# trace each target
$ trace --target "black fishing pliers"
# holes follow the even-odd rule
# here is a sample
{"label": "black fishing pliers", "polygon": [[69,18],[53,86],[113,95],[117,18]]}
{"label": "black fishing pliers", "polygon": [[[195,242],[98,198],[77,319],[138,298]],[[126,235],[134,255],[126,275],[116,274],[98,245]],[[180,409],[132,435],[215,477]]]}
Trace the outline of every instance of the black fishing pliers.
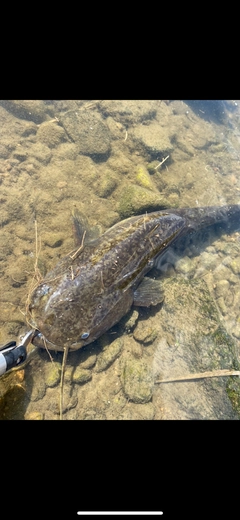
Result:
{"label": "black fishing pliers", "polygon": [[32,340],[36,333],[36,330],[29,330],[21,340],[21,344],[17,346],[15,341],[11,341],[5,345],[0,347],[0,376],[11,369],[20,365],[25,361],[27,356],[27,352],[26,347]]}

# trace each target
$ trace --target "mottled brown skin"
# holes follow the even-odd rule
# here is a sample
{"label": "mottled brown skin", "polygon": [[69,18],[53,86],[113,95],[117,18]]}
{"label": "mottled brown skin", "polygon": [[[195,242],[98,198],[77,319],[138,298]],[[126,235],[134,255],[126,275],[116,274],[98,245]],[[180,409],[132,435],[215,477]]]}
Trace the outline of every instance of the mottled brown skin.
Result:
{"label": "mottled brown skin", "polygon": [[229,205],[231,206],[166,210],[151,213],[130,218],[118,223],[107,231],[100,237],[88,243],[83,240],[81,246],[61,260],[32,293],[30,298],[29,313],[29,320],[33,328],[37,329],[41,333],[32,341],[35,345],[61,351],[66,347],[73,351],[94,341],[115,324],[128,312],[134,302],[134,292],[138,286],[138,293],[141,289],[140,284],[143,278],[154,265],[155,260],[159,258],[176,239],[210,225],[240,216],[240,205]]}

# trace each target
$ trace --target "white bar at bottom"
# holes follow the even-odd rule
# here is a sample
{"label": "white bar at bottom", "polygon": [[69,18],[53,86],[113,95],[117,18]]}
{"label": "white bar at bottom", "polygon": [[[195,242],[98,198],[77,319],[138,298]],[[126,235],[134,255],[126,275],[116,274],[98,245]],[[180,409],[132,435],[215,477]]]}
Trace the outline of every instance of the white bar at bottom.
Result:
{"label": "white bar at bottom", "polygon": [[153,511],[148,512],[142,511],[120,511],[122,512],[116,511],[110,511],[112,512],[106,511],[108,512],[100,511],[92,511],[94,512],[88,511],[78,511],[77,514],[80,515],[162,515],[163,513],[163,511],[157,511],[151,512]]}

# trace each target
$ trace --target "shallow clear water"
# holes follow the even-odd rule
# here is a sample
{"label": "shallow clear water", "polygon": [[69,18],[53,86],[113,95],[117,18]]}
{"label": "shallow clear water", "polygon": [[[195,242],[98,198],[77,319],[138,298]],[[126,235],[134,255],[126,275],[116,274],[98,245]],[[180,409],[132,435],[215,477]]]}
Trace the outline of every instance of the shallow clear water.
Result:
{"label": "shallow clear water", "polygon": [[[29,292],[37,280],[33,278],[37,268],[43,276],[59,259],[74,248],[74,235],[72,227],[72,212],[76,208],[87,217],[90,226],[102,232],[123,218],[162,207],[188,207],[239,203],[240,183],[240,113],[238,101],[219,102],[153,101],[97,101],[1,102],[0,107],[0,263],[1,283],[0,344],[16,340],[29,329],[25,319],[26,303]],[[163,384],[155,383],[160,379],[183,377],[187,374],[226,369],[238,369],[240,330],[239,315],[240,229],[236,226],[207,230],[179,242],[150,274],[163,282],[165,298],[163,304],[148,309],[136,307],[116,326],[98,341],[68,356],[64,390],[64,419],[238,419],[238,378],[219,377]],[[62,359],[62,353],[53,353],[53,364],[47,352],[39,349],[24,371],[7,374],[0,379],[0,415],[2,419],[27,418],[59,419],[59,369]]]}

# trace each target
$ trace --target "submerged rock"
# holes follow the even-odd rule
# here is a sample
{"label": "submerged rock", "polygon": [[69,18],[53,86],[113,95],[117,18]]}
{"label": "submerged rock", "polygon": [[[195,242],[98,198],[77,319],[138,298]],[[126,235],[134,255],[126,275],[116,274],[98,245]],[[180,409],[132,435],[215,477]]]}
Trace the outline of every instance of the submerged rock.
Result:
{"label": "submerged rock", "polygon": [[55,387],[60,381],[61,367],[60,363],[52,362],[50,364],[49,362],[45,368],[45,382],[47,387]]}
{"label": "submerged rock", "polygon": [[62,115],[60,120],[66,132],[72,141],[74,141],[78,146],[78,151],[84,155],[95,156],[95,157],[107,155],[110,153],[111,147],[111,141],[109,129],[99,114],[88,111],[80,111],[71,110]]}
{"label": "submerged rock", "polygon": [[103,100],[101,103],[100,108],[103,113],[105,117],[110,116],[116,121],[120,122],[124,124],[135,124],[137,120],[139,122],[151,119],[156,116],[156,102],[152,100],[128,100],[127,102],[124,100]]}
{"label": "submerged rock", "polygon": [[133,138],[145,151],[149,153],[151,158],[154,159],[159,157],[159,155],[163,157],[170,155],[174,148],[170,141],[165,129],[160,127],[158,123],[152,123],[149,125],[139,125],[134,128],[133,133]]}
{"label": "submerged rock", "polygon": [[161,209],[168,207],[168,201],[157,192],[150,191],[150,190],[138,185],[130,184],[124,188],[120,194],[118,209],[119,213],[122,218],[128,217],[135,214],[140,214],[146,211],[153,211]]}
{"label": "submerged rock", "polygon": [[142,166],[138,166],[136,170],[136,181],[138,185],[142,186],[142,187],[150,190],[153,191],[156,189],[152,179],[149,173],[148,172],[147,168],[141,165]]}
{"label": "submerged rock", "polygon": [[153,376],[152,371],[142,360],[132,359],[127,359],[124,364],[121,376],[121,380],[123,387],[124,392],[128,399],[129,399],[135,403],[146,403],[150,401],[152,397],[153,389]]}
{"label": "submerged rock", "polygon": [[232,270],[234,274],[239,274],[240,272],[240,258],[234,258],[229,265]]}
{"label": "submerged rock", "polygon": [[122,318],[121,323],[121,324],[126,332],[128,332],[128,333],[134,329],[137,323],[139,316],[139,311],[135,309],[131,312],[130,317],[128,314],[127,317]]}
{"label": "submerged rock", "polygon": [[140,321],[142,322],[138,322],[137,326],[133,333],[133,335],[136,341],[140,342],[146,345],[151,343],[156,339],[158,335],[158,331],[154,328],[152,328],[151,323],[151,321],[149,325],[144,321]]}
{"label": "submerged rock", "polygon": [[72,381],[79,384],[84,383],[88,381],[92,378],[91,372],[88,370],[80,367],[76,367],[72,377]]}
{"label": "submerged rock", "polygon": [[24,417],[25,420],[43,420],[44,418],[44,417],[43,413],[35,411],[27,413],[26,413]]}
{"label": "submerged rock", "polygon": [[[100,372],[104,370],[113,363],[120,353],[122,349],[123,345],[123,339],[121,338],[117,338],[117,339],[113,341],[110,345],[105,345],[103,350],[99,355],[95,366],[95,370],[96,372]],[[103,340],[104,342],[104,338],[107,336],[103,336]]]}
{"label": "submerged rock", "polygon": [[17,117],[33,121],[38,124],[45,120],[47,117],[48,108],[42,100],[5,100],[0,103],[4,106],[4,108],[15,115]]}
{"label": "submerged rock", "polygon": [[61,143],[65,141],[67,137],[65,132],[63,128],[58,125],[56,119],[54,122],[54,120],[50,122],[46,122],[42,123],[37,132],[37,139],[43,143],[43,144],[49,146],[47,147],[53,148],[57,146]]}

